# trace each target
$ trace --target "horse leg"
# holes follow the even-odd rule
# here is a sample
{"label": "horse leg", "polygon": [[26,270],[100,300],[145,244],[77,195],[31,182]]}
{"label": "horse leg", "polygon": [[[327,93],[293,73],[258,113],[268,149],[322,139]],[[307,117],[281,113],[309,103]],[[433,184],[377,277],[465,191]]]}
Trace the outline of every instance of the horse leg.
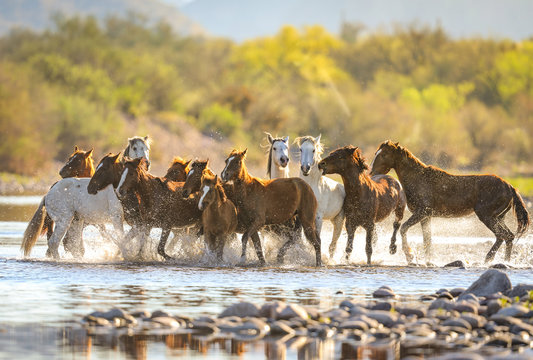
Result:
{"label": "horse leg", "polygon": [[406,234],[409,228],[416,224],[424,219],[424,218],[428,216],[420,212],[415,212],[407,221],[402,224],[400,228],[400,232],[402,239],[402,248],[406,256],[408,264],[412,263],[413,259],[412,251],[408,244]]}
{"label": "horse leg", "polygon": [[166,260],[173,259],[168,255],[166,254],[165,250],[165,246],[171,231],[171,228],[163,228],[158,246],[158,254],[160,255]]}
{"label": "horse leg", "polygon": [[244,232],[241,238],[242,248],[240,263],[241,264],[245,264],[246,262],[246,257],[247,245],[250,234],[249,230],[248,230]]}
{"label": "horse leg", "polygon": [[[71,224],[63,240],[64,248],[69,252],[76,258],[82,258],[84,255],[84,246],[83,239],[82,235],[85,224],[82,220],[78,220],[74,219]],[[68,236],[69,240],[67,243],[66,241]]]}
{"label": "horse leg", "polygon": [[279,263],[283,263],[284,259],[284,257],[288,249],[295,243],[296,243],[301,236],[300,224],[298,224],[298,226],[297,231],[292,231],[292,229],[289,233],[289,238],[281,247],[278,253],[277,258],[277,262]]}
{"label": "horse leg", "polygon": [[358,226],[352,224],[347,221],[346,223],[347,237],[347,244],[345,253],[346,259],[346,261],[349,261],[353,248],[354,235],[356,230]]}
{"label": "horse leg", "polygon": [[333,230],[332,239],[330,244],[329,251],[330,259],[334,256],[336,250],[337,242],[341,234],[344,220],[344,212],[342,209],[331,221],[333,225]]}
{"label": "horse leg", "polygon": [[495,217],[484,217],[482,218],[478,216],[481,221],[494,233],[496,237],[496,241],[487,254],[485,259],[485,263],[492,261],[504,240],[506,243],[506,249],[505,260],[510,261],[512,249],[512,242],[514,239],[514,234],[508,228],[503,221],[503,216]]}
{"label": "horse leg", "polygon": [[218,262],[221,263],[223,262],[223,253],[224,247],[229,238],[229,234],[225,234],[220,236],[216,239],[216,257]]}
{"label": "horse leg", "polygon": [[69,218],[63,218],[56,222],[54,231],[51,237],[48,242],[48,248],[45,256],[51,257],[55,259],[59,259],[59,254],[58,249],[61,241],[67,232],[69,228],[73,218],[73,216]]}
{"label": "horse leg", "polygon": [[431,217],[427,217],[421,220],[421,224],[423,236],[423,245],[425,252],[426,263],[430,263],[431,262],[432,252],[431,227]]}
{"label": "horse leg", "polygon": [[260,239],[257,230],[251,233],[251,235],[252,241],[261,266],[264,266],[266,263],[263,253]]}

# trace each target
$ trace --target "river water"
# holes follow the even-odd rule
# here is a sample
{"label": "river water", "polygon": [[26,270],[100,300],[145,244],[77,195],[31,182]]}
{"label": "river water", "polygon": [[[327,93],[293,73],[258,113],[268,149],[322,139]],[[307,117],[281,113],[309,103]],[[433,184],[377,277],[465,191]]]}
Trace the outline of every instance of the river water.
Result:
{"label": "river water", "polygon": [[[92,311],[120,307],[126,310],[165,310],[174,314],[193,316],[218,314],[226,307],[240,300],[250,301],[260,305],[266,301],[279,300],[317,307],[323,311],[337,306],[344,298],[370,299],[373,291],[382,285],[390,285],[402,301],[415,301],[420,295],[431,293],[441,288],[467,287],[487,269],[482,262],[493,241],[491,234],[474,218],[449,220],[437,219],[433,221],[434,267],[407,266],[398,240],[398,252],[395,256],[388,253],[391,222],[380,224],[379,238],[373,257],[375,265],[365,266],[364,231],[356,232],[354,253],[347,263],[341,253],[347,239],[344,232],[340,238],[336,255],[322,268],[313,268],[314,256],[311,246],[304,241],[288,251],[286,264],[276,267],[273,260],[280,242],[267,236],[263,241],[268,264],[265,268],[254,266],[256,259],[252,251],[247,254],[251,266],[235,267],[240,255],[240,242],[234,240],[225,250],[225,265],[215,265],[204,255],[202,242],[189,236],[171,241],[167,251],[177,259],[170,262],[150,261],[134,263],[115,260],[116,247],[91,227],[86,228],[84,235],[86,254],[82,261],[65,256],[59,262],[45,258],[46,244],[44,238],[40,239],[28,259],[23,259],[19,249],[23,232],[41,197],[0,197],[0,290],[2,304],[0,308],[0,357],[51,358],[166,358],[183,357],[222,358],[272,358],[343,357],[343,345],[324,341],[293,344],[280,349],[268,341],[255,343],[238,342],[233,339],[200,340],[187,334],[128,336],[117,334],[90,336],[77,324],[81,318]],[[533,282],[533,235],[528,235],[518,241],[513,252],[512,269],[506,270],[513,284]],[[424,263],[420,231],[414,228],[409,233],[409,240],[420,263]],[[326,225],[322,234],[324,254],[329,247],[331,229]],[[440,267],[453,260],[463,260],[467,265],[465,269]],[[502,247],[494,262],[504,262]],[[151,237],[155,246],[159,232],[154,230]]]}

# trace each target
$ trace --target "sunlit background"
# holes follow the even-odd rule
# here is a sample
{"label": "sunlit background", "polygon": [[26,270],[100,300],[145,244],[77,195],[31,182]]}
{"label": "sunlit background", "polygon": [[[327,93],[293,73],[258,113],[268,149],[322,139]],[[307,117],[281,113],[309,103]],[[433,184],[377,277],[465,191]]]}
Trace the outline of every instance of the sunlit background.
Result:
{"label": "sunlit background", "polygon": [[[507,178],[525,194],[533,195],[532,137],[533,133],[533,35],[533,3],[526,0],[426,1],[273,0],[269,1],[209,0],[106,0],[84,1],[5,0],[0,3],[0,161],[2,176],[55,174],[75,145],[95,149],[96,160],[109,151],[117,152],[125,147],[127,136],[150,134],[153,138],[154,173],[162,174],[173,156],[210,158],[216,171],[231,147],[249,148],[249,162],[256,175],[265,177],[264,131],[291,137],[321,134],[328,151],[345,144],[359,145],[369,159],[383,139],[399,141],[426,162],[459,172],[495,172]],[[291,173],[296,177],[298,169],[292,164]]]}

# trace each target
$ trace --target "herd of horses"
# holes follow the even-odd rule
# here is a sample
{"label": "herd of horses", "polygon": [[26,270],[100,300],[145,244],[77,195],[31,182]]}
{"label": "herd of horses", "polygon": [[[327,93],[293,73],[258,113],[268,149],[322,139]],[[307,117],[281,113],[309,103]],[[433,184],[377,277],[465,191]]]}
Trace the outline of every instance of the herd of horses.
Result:
{"label": "herd of horses", "polygon": [[[278,250],[277,259],[281,263],[288,249],[304,235],[314,248],[318,267],[322,262],[320,233],[325,219],[334,225],[329,253],[333,256],[344,222],[347,234],[346,258],[350,259],[355,232],[359,226],[365,229],[367,263],[371,265],[373,248],[377,239],[375,224],[394,213],[393,231],[389,249],[391,254],[397,253],[396,238],[399,229],[407,263],[413,263],[414,255],[408,243],[406,233],[411,226],[421,222],[426,261],[431,259],[431,217],[459,217],[474,213],[497,236],[484,261],[492,261],[500,246],[505,242],[505,260],[510,261],[513,241],[527,231],[530,220],[524,201],[513,186],[496,175],[454,175],[436,167],[425,164],[404,147],[387,140],[380,145],[369,168],[360,148],[349,145],[335,150],[324,158],[321,137],[303,136],[295,140],[299,150],[300,177],[289,177],[289,137],[274,138],[267,133],[269,144],[267,168],[268,180],[249,174],[245,163],[247,151],[232,150],[226,158],[224,168],[219,176],[210,168],[208,160],[187,161],[176,157],[164,177],[157,177],[150,173],[150,140],[147,136],[128,139],[128,145],[122,153],[106,155],[94,169],[91,151],[76,149],[60,172],[62,179],[53,185],[43,198],[25,231],[21,247],[25,256],[29,255],[38,238],[46,233],[48,238],[47,257],[59,258],[59,246],[62,240],[65,250],[78,257],[84,256],[83,229],[87,224],[95,225],[103,235],[114,240],[125,259],[136,259],[144,250],[152,228],[160,228],[162,232],[156,252],[165,259],[171,258],[166,251],[166,244],[171,232],[186,228],[204,237],[208,251],[222,262],[224,245],[237,233],[242,234],[242,248],[241,263],[246,263],[247,241],[251,239],[260,265],[266,264],[258,232],[275,234],[287,240]],[[504,224],[504,217],[512,207],[518,224],[516,235]],[[401,224],[407,206],[412,214],[408,220]],[[111,222],[116,233],[110,235],[104,226]],[[342,179],[342,184],[326,176],[337,173]],[[396,171],[398,180],[386,174],[392,169]],[[123,220],[132,227],[124,233]]]}

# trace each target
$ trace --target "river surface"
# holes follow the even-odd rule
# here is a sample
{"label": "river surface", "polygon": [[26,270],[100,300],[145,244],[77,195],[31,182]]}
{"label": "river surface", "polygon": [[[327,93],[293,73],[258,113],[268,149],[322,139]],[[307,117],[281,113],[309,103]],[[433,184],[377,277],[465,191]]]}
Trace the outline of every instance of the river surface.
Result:
{"label": "river surface", "polygon": [[[23,257],[19,249],[23,232],[41,197],[0,197],[0,291],[2,303],[0,307],[0,358],[24,357],[29,358],[165,358],[184,357],[219,358],[278,358],[281,350],[268,342],[247,343],[226,339],[209,342],[191,338],[190,333],[144,337],[115,335],[91,337],[77,324],[81,318],[92,311],[120,307],[126,310],[164,310],[173,314],[192,316],[217,315],[226,307],[240,300],[250,301],[260,305],[266,301],[279,300],[313,306],[326,310],[337,306],[344,298],[370,299],[373,291],[382,285],[390,285],[399,296],[399,301],[415,301],[420,295],[432,293],[441,288],[467,287],[487,269],[482,262],[494,240],[490,233],[474,218],[450,220],[437,219],[433,221],[434,244],[433,267],[407,265],[398,239],[398,254],[388,254],[391,222],[379,225],[379,239],[373,254],[374,266],[365,266],[364,231],[356,232],[354,252],[348,263],[341,254],[347,238],[343,231],[334,258],[323,257],[329,264],[320,268],[313,267],[314,257],[311,246],[304,240],[288,252],[285,265],[276,266],[274,260],[280,241],[264,236],[263,241],[268,266],[255,267],[255,255],[250,249],[248,256],[249,266],[236,267],[240,253],[240,241],[234,241],[225,248],[225,264],[215,264],[204,254],[202,242],[187,234],[170,241],[167,251],[175,257],[175,261],[124,262],[116,259],[117,248],[110,240],[102,238],[95,228],[87,227],[84,234],[86,252],[83,260],[75,260],[62,252],[62,261],[52,261],[45,257],[46,241],[41,237],[28,259]],[[510,269],[506,271],[513,284],[533,282],[533,237],[530,233],[516,243]],[[309,342],[286,347],[281,353],[287,358],[342,358],[342,344],[333,344],[323,341],[318,343]],[[409,241],[415,252],[419,263],[424,264],[421,235],[417,228],[409,232]],[[331,229],[327,223],[322,234],[324,255],[329,247]],[[444,268],[440,266],[454,260],[464,260],[466,268]],[[154,249],[160,232],[153,229],[152,240]],[[503,247],[494,261],[503,263]],[[510,228],[516,226],[509,220]]]}

